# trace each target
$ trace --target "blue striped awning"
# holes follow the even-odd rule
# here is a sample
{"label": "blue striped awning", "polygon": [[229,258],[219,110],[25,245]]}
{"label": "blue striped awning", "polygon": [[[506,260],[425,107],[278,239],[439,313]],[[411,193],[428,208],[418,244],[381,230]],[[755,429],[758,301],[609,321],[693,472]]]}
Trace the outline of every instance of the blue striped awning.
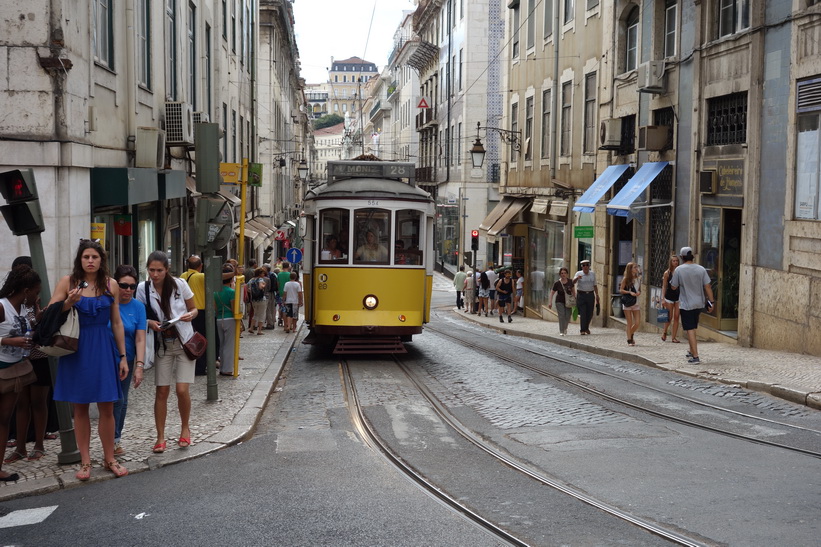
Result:
{"label": "blue striped awning", "polygon": [[597,203],[627,169],[630,165],[624,164],[608,166],[605,170],[577,201],[573,209],[575,211],[591,213],[595,211],[595,207]]}
{"label": "blue striped awning", "polygon": [[616,216],[628,217],[630,212],[630,206],[636,199],[662,171],[668,164],[668,162],[649,162],[642,165],[638,172],[634,175],[614,198],[610,202],[607,206],[607,213]]}

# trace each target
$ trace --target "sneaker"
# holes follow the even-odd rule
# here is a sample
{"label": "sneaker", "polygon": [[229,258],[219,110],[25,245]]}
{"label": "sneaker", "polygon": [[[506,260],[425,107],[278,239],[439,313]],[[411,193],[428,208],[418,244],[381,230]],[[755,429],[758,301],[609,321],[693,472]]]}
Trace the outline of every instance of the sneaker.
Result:
{"label": "sneaker", "polygon": [[115,442],[114,455],[117,456],[124,455],[126,452],[124,448],[122,447],[121,443],[117,442],[116,444]]}
{"label": "sneaker", "polygon": [[686,354],[686,358],[688,358],[689,359],[693,357],[692,353],[689,351],[687,351]]}
{"label": "sneaker", "polygon": [[[510,315],[508,315],[508,322],[511,323],[512,323],[513,319],[512,321],[512,316]],[[501,320],[501,317],[500,318]]]}
{"label": "sneaker", "polygon": [[696,364],[700,363],[700,361],[699,357],[697,357],[691,356],[688,360],[687,362],[690,364]]}

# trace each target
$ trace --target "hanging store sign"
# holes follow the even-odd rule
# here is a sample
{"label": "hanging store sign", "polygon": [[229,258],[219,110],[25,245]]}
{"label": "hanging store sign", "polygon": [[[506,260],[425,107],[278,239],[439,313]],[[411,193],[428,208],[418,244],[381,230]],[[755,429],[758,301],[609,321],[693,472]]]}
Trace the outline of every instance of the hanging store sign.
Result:
{"label": "hanging store sign", "polygon": [[220,163],[220,173],[224,184],[237,184],[240,182],[242,165],[238,163]]}

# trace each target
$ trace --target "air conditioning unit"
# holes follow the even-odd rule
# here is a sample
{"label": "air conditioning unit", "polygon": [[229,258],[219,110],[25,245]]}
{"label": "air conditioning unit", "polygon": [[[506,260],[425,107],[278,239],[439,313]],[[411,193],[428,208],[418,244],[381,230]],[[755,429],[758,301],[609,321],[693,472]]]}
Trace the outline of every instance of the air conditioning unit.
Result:
{"label": "air conditioning unit", "polygon": [[716,194],[716,171],[712,170],[707,170],[699,172],[699,189],[700,193],[705,194]]}
{"label": "air conditioning unit", "polygon": [[194,144],[193,118],[192,106],[189,103],[181,102],[165,102],[165,118],[166,144],[173,146],[190,146]]}
{"label": "air conditioning unit", "polygon": [[209,123],[210,121],[209,116],[207,112],[195,111],[193,114],[193,124],[200,123]]}
{"label": "air conditioning unit", "polygon": [[135,166],[139,168],[148,168],[163,169],[165,161],[165,131],[152,127],[138,127],[136,131],[135,147],[136,151]]}
{"label": "air conditioning unit", "polygon": [[651,61],[639,65],[637,77],[638,78],[637,85],[639,92],[657,94],[664,93],[665,89],[663,78],[664,78],[665,64],[663,60]]}
{"label": "air conditioning unit", "polygon": [[670,140],[670,126],[640,126],[638,136],[638,150],[659,151],[667,148]]}
{"label": "air conditioning unit", "polygon": [[600,128],[600,144],[599,148],[605,150],[619,150],[621,147],[621,132],[622,120],[618,118],[612,119],[605,119],[601,121]]}

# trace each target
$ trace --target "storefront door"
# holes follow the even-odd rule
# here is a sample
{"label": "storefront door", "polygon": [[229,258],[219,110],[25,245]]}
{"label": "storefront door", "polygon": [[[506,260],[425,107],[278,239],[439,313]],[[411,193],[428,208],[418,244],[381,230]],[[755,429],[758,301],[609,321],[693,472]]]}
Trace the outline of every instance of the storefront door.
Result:
{"label": "storefront door", "polygon": [[740,276],[741,209],[713,207],[703,207],[702,212],[700,263],[708,270],[716,303],[711,314],[702,314],[702,321],[705,325],[720,331],[737,331],[738,327],[739,282]]}

